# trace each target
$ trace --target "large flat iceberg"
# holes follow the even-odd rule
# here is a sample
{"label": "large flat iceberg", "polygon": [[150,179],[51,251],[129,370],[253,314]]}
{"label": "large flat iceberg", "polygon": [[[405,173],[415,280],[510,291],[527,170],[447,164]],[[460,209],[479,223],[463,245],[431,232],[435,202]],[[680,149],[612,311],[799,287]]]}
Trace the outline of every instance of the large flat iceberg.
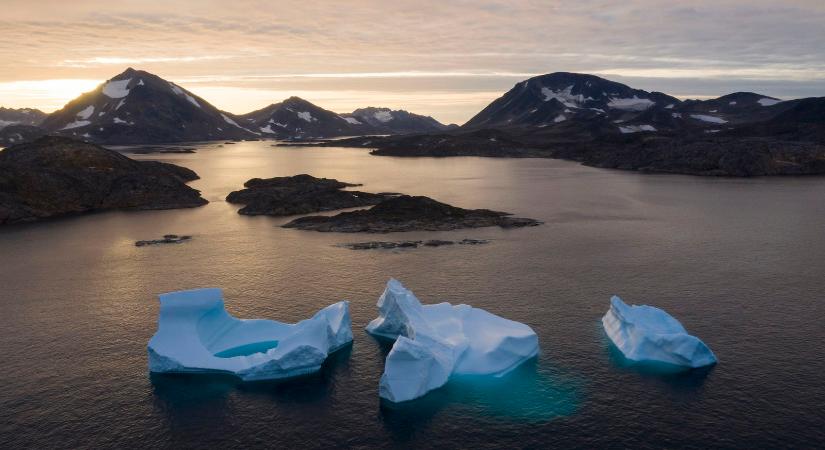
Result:
{"label": "large flat iceberg", "polygon": [[529,326],[497,316],[486,311],[463,304],[454,306],[449,303],[422,305],[415,295],[395,279],[390,279],[377,304],[380,316],[368,324],[367,331],[371,334],[396,340],[386,360],[384,372],[380,381],[379,396],[393,402],[400,402],[414,399],[444,385],[452,374],[461,375],[481,375],[502,376],[539,353],[538,337]]}
{"label": "large flat iceberg", "polygon": [[311,318],[294,324],[289,324],[263,319],[242,320],[232,316],[225,310],[221,289],[209,288],[161,294],[158,330],[148,343],[149,371],[157,373],[229,373],[248,381],[286,378],[318,371],[329,354],[349,344],[353,340],[348,302],[342,301],[322,309]]}
{"label": "large flat iceberg", "polygon": [[714,364],[718,361],[712,351],[699,339],[689,334],[679,321],[661,309],[645,305],[627,305],[617,296],[612,296],[611,307],[602,319],[603,326],[608,336],[625,357],[631,361],[643,363],[661,363],[688,368],[696,368]]}

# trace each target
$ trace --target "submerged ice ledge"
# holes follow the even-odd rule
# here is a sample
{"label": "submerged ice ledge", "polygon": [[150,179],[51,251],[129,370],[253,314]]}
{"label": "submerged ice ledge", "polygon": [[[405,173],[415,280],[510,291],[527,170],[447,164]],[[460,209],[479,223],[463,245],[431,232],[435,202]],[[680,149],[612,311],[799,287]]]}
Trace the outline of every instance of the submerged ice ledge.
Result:
{"label": "submerged ice ledge", "polygon": [[687,368],[697,368],[714,364],[718,361],[712,351],[699,339],[689,334],[679,321],[661,309],[645,305],[627,305],[617,296],[612,296],[610,308],[602,320],[604,329],[611,340],[627,359],[639,363],[658,363]]}
{"label": "submerged ice ledge", "polygon": [[374,335],[396,340],[386,360],[384,372],[380,381],[379,396],[393,402],[412,400],[444,385],[451,375],[481,375],[502,376],[539,353],[538,337],[529,326],[497,316],[486,311],[463,304],[455,306],[449,303],[422,305],[415,295],[395,279],[390,279],[378,302],[379,316],[367,325],[367,331]]}
{"label": "submerged ice ledge", "polygon": [[156,373],[230,373],[246,381],[287,378],[317,372],[329,354],[349,344],[353,340],[348,302],[342,301],[322,309],[311,318],[294,324],[261,319],[236,319],[225,310],[221,289],[209,288],[160,294],[160,311],[157,331],[148,343],[149,371]]}

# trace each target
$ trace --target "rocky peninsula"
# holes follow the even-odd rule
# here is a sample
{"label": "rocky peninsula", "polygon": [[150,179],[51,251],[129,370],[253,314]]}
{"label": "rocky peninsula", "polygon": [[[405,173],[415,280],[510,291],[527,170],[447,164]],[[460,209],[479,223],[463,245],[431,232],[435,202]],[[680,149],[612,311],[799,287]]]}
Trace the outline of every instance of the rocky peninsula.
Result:
{"label": "rocky peninsula", "polygon": [[199,178],[196,173],[186,168],[166,163],[133,160],[119,153],[96,145],[62,137],[47,136],[30,143],[13,146],[0,152],[0,224],[27,222],[66,215],[109,210],[153,210],[197,207],[208,203],[199,192],[184,183]]}

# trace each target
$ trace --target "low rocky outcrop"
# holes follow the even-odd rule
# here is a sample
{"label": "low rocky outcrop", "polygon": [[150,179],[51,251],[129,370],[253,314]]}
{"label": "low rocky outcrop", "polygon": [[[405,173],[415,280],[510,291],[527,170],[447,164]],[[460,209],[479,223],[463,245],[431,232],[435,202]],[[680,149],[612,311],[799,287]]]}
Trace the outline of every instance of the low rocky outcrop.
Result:
{"label": "low rocky outcrop", "polygon": [[160,239],[135,241],[135,246],[139,247],[151,245],[164,244],[177,244],[185,242],[191,240],[193,236],[184,235],[180,236],[173,234],[169,234],[164,236]]}
{"label": "low rocky outcrop", "polygon": [[192,154],[197,152],[197,148],[193,147],[162,146],[143,146],[141,147],[128,148],[128,152],[134,154]]}
{"label": "low rocky outcrop", "polygon": [[489,243],[489,240],[479,239],[472,239],[466,238],[459,241],[439,240],[435,240],[391,241],[375,241],[339,244],[340,247],[356,250],[391,249],[405,248],[436,247],[458,245],[477,245]]}
{"label": "low rocky outcrop", "polygon": [[119,153],[99,146],[62,137],[46,136],[31,143],[12,146],[0,152],[0,224],[26,222],[72,214],[118,209],[127,210],[144,210],[188,208],[207,204],[198,191],[186,185],[187,181],[199,179],[196,173],[186,168],[161,162],[133,160]]}
{"label": "low rocky outcrop", "polygon": [[305,174],[286,177],[278,177],[266,179],[255,178],[245,182],[246,189],[232,192],[226,198],[227,202],[246,205],[237,212],[244,215],[259,215],[284,216],[374,205],[393,195],[384,193],[379,194],[356,191],[342,190],[348,187],[354,187],[360,185],[342,182],[334,179],[318,178]]}
{"label": "low rocky outcrop", "polygon": [[522,227],[538,225],[542,223],[533,219],[511,217],[509,213],[480,209],[465,209],[442,203],[427,197],[402,195],[384,200],[370,209],[345,212],[332,216],[309,216],[296,219],[284,225],[284,227],[327,232],[355,232],[380,233],[414,231],[438,231],[495,226],[506,228]]}

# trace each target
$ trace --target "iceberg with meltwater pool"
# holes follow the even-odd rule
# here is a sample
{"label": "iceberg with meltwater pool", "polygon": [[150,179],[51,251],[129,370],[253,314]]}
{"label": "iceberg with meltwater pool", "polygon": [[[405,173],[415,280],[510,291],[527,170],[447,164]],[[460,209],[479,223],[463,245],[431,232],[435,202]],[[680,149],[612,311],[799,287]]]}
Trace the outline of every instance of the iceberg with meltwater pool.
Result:
{"label": "iceberg with meltwater pool", "polygon": [[209,288],[161,294],[158,330],[148,343],[149,371],[156,373],[228,373],[248,381],[286,378],[317,372],[329,354],[349,344],[353,340],[348,304],[345,300],[326,307],[309,319],[293,324],[261,319],[236,319],[225,310],[221,289]]}
{"label": "iceberg with meltwater pool", "polygon": [[379,393],[381,397],[393,402],[412,400],[444,385],[451,375],[483,375],[502,376],[539,353],[538,337],[529,326],[497,316],[486,311],[463,304],[455,306],[449,303],[422,305],[415,295],[395,279],[390,279],[385,290],[378,301],[379,317],[368,324],[367,331],[371,334],[396,340],[386,360],[384,372],[380,380]]}
{"label": "iceberg with meltwater pool", "polygon": [[679,321],[661,309],[645,305],[627,305],[617,296],[612,296],[609,310],[602,319],[604,329],[611,340],[626,358],[634,362],[647,363],[661,363],[688,368],[696,368],[714,364],[718,361],[712,351],[698,338],[689,334]]}

